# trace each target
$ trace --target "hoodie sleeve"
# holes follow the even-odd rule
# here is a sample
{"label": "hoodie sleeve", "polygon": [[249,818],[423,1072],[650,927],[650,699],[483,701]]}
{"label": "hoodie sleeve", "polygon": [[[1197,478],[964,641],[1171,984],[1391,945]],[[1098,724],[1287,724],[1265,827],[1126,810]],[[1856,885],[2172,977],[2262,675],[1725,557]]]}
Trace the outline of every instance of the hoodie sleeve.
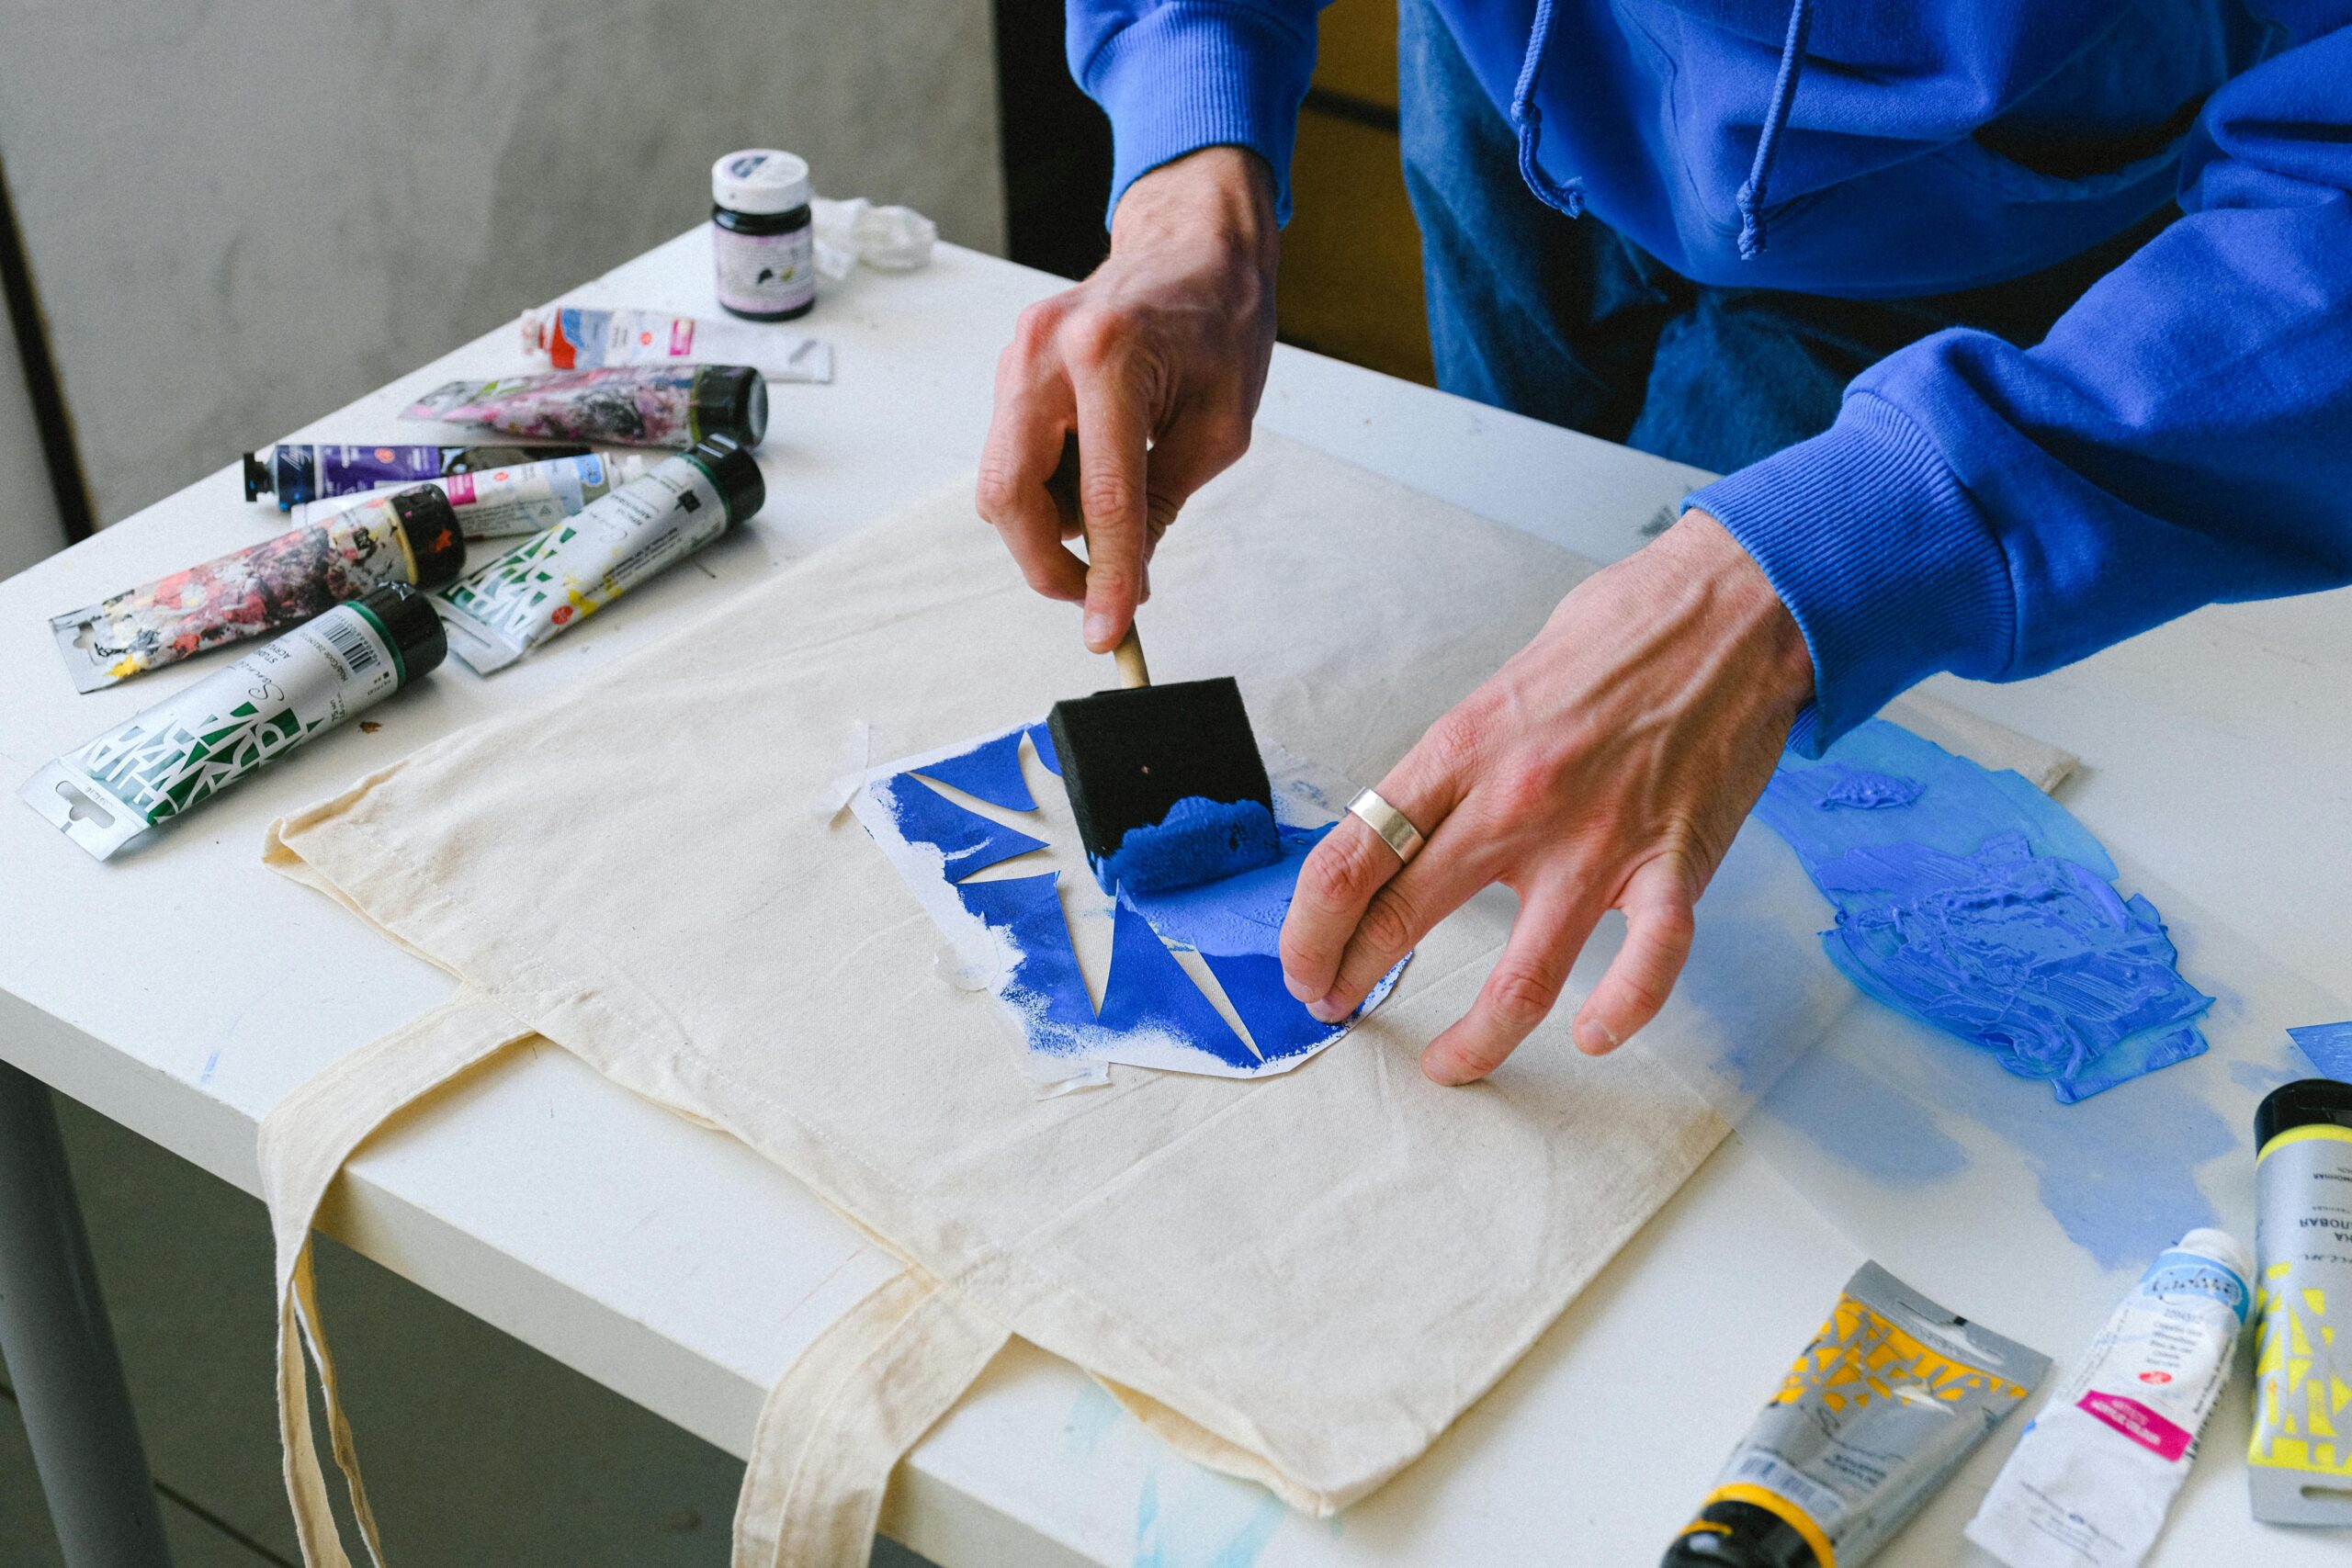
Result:
{"label": "hoodie sleeve", "polygon": [[1212,145],[1238,145],[1258,153],[1274,173],[1278,220],[1287,222],[1291,209],[1289,167],[1300,107],[1315,66],[1317,15],[1327,0],[1067,0],[1067,47],[1070,69],[1080,86],[1105,110],[1113,124],[1114,154],[1110,210],[1136,177],[1189,152]]}
{"label": "hoodie sleeve", "polygon": [[1790,742],[1809,756],[1930,672],[2012,681],[2045,671],[2209,603],[2282,596],[2352,582],[2352,26],[2337,3],[2328,22],[2303,26],[2301,42],[2228,83],[2207,102],[2183,159],[2179,219],[2076,301],[2038,346],[2023,350],[1984,333],[1949,330],[1899,351],[1852,381],[1833,428],[1694,493],[1688,503],[1718,516],[1762,568],[1808,638],[1817,693]]}

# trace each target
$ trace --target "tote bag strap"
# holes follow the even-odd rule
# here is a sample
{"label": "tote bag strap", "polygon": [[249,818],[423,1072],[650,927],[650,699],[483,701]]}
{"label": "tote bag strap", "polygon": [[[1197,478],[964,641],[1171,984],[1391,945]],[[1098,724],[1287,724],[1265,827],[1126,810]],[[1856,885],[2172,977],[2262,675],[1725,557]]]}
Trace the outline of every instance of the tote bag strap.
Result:
{"label": "tote bag strap", "polygon": [[972,1385],[1011,1337],[1008,1330],[975,1310],[956,1288],[912,1265],[868,1295],[805,1349],[768,1395],[760,1415],[734,1524],[733,1568],[858,1568],[868,1561],[889,1476],[898,1462]]}
{"label": "tote bag strap", "polygon": [[262,1183],[275,1236],[277,1324],[277,1395],[285,1479],[305,1562],[312,1568],[350,1568],[332,1511],[312,1432],[305,1351],[317,1372],[332,1450],[345,1480],[351,1508],[376,1568],[383,1568],[385,1554],[362,1484],[351,1434],[338,1398],[334,1363],[317,1305],[311,1251],[312,1225],[329,1188],[347,1159],[391,1116],[532,1032],[477,992],[462,987],[456,998],[346,1057],[289,1093],[265,1119],[258,1136]]}

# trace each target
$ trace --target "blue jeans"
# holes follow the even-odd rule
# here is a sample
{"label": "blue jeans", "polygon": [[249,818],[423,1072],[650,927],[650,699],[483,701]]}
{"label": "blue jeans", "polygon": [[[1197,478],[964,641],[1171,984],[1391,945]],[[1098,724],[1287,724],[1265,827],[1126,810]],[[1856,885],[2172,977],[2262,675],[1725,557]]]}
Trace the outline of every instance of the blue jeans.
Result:
{"label": "blue jeans", "polygon": [[1859,300],[1697,284],[1671,270],[1590,214],[1572,220],[1541,202],[1518,177],[1516,142],[1504,115],[1486,95],[1430,0],[1401,0],[1399,49],[1403,170],[1421,234],[1429,324],[1440,387],[1451,392],[1715,471],[1729,472],[1829,427],[1850,378],[1894,350],[1946,327],[1977,327],[2025,346],[2036,343],[2082,292],[2164,226],[2173,209],[2060,266],[2000,285],[1923,299]]}

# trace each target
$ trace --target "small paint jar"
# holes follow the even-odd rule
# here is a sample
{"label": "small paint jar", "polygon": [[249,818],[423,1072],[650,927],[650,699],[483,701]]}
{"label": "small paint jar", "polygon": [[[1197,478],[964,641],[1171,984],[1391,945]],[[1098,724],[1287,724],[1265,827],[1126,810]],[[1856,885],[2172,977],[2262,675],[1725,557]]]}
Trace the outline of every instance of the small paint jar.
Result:
{"label": "small paint jar", "polygon": [[712,238],[718,302],[731,314],[754,321],[784,321],[805,315],[813,306],[816,288],[808,167],[804,160],[785,151],[754,149],[734,152],[718,160],[712,170],[713,200]]}

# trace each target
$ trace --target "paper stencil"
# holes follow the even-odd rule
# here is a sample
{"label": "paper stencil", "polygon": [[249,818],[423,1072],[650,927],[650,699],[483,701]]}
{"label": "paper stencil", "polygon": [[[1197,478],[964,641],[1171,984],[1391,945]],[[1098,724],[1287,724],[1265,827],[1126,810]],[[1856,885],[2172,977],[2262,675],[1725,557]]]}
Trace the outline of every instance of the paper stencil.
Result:
{"label": "paper stencil", "polygon": [[1267,757],[1284,854],[1275,864],[1204,886],[1161,895],[1103,895],[1088,868],[1046,726],[1040,722],[871,771],[851,796],[850,807],[942,929],[964,982],[993,990],[1020,1031],[1034,1075],[1046,1080],[1099,1079],[1105,1062],[1242,1078],[1287,1072],[1335,1042],[1389,993],[1410,955],[1379,982],[1353,1018],[1335,1025],[1317,1021],[1283,986],[1276,945],[1301,862],[1336,819],[1333,795],[1310,769],[1277,752]]}

